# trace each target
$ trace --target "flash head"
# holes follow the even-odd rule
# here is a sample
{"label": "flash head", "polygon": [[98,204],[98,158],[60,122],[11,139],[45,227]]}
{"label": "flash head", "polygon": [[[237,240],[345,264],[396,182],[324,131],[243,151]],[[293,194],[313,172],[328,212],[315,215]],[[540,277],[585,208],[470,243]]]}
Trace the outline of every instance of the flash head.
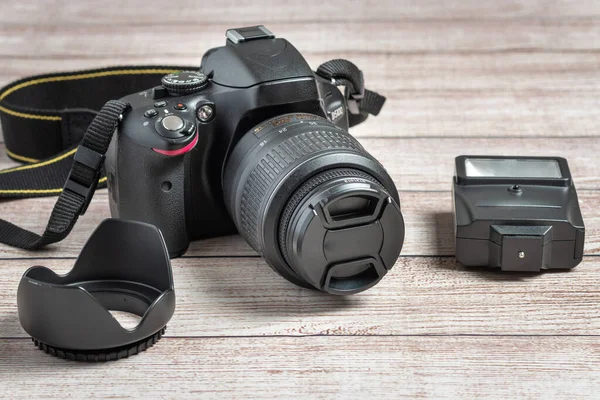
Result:
{"label": "flash head", "polygon": [[500,268],[504,271],[537,271],[549,269],[570,269],[580,264],[583,254],[585,229],[575,189],[567,162],[564,158],[553,157],[460,156],[456,158],[456,171],[453,184],[456,259],[464,266],[486,266]]}

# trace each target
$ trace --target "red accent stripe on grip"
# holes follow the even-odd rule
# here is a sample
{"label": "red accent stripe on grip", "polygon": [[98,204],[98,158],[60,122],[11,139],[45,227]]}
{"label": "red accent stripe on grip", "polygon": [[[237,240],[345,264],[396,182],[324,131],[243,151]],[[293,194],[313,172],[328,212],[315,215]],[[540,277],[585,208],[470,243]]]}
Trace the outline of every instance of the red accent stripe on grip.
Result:
{"label": "red accent stripe on grip", "polygon": [[151,149],[154,151],[161,154],[168,156],[176,156],[181,155],[193,149],[198,142],[198,135],[199,134],[195,133],[196,136],[194,138],[189,144],[180,149],[174,150],[164,150],[153,148]]}

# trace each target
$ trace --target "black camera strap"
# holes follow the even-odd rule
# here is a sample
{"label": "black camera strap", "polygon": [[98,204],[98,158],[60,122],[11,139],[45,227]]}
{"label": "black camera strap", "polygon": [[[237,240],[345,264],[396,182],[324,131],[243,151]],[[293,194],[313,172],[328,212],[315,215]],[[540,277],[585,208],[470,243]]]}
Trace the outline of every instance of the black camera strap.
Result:
{"label": "black camera strap", "polygon": [[[35,76],[19,80],[0,89],[0,118],[7,154],[13,159],[26,164],[0,171],[0,198],[19,198],[59,196],[44,232],[41,236],[0,218],[0,243],[31,250],[60,241],[69,234],[79,216],[84,214],[96,189],[106,186],[106,178],[101,173],[105,155],[120,118],[128,107],[125,103],[113,100],[134,93],[143,91],[159,82],[163,75],[182,70],[192,70],[196,67],[168,66],[128,66]],[[355,65],[345,60],[332,60],[319,67],[317,74],[339,85],[345,86],[348,99],[350,127],[360,123],[370,114],[377,115],[385,101],[384,97],[365,89],[362,74]]]}
{"label": "black camera strap", "polygon": [[[98,184],[106,152],[123,112],[128,108],[128,104],[115,100],[107,102],[89,126],[80,145],[76,148],[50,160],[46,164],[39,163],[27,166],[2,171],[3,181],[16,187],[23,183],[22,178],[29,176],[36,176],[41,182],[51,177],[58,179],[63,172],[70,170],[63,189],[59,193],[58,199],[53,209],[45,231],[41,236],[4,220],[0,220],[0,242],[21,248],[33,250],[62,240],[68,235],[80,215],[84,215]],[[71,162],[71,166],[65,165],[72,152],[74,153]]]}
{"label": "black camera strap", "polygon": [[24,165],[0,171],[0,198],[21,198],[51,196],[59,195],[44,232],[41,236],[0,218],[0,242],[16,247],[33,250],[64,239],[69,233],[80,215],[85,212],[97,187],[105,187],[106,179],[101,173],[105,154],[121,115],[128,106],[123,102],[106,100],[114,99],[152,87],[163,75],[190,67],[120,67],[36,76],[13,82],[0,90],[0,116],[7,154]]}
{"label": "black camera strap", "polygon": [[322,77],[330,80],[335,84],[339,86],[345,86],[345,90],[349,112],[349,122],[350,128],[365,121],[369,115],[378,115],[387,98],[365,88],[363,74],[361,70],[354,64],[348,60],[340,59],[334,59],[323,64],[317,69],[316,73]]}

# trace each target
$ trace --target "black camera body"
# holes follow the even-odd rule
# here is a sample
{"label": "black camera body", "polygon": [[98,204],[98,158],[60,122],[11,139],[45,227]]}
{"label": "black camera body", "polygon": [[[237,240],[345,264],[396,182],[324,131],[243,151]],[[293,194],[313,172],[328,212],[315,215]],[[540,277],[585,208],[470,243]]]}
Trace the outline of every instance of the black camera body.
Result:
{"label": "black camera body", "polygon": [[[225,207],[222,185],[225,163],[229,152],[246,132],[263,121],[286,113],[309,113],[324,117],[340,108],[346,109],[343,94],[330,82],[316,75],[296,49],[284,39],[263,39],[235,44],[229,40],[226,46],[208,51],[203,58],[201,72],[210,78],[210,83],[198,85],[196,90],[184,87],[182,91],[159,87],[122,98],[133,107],[121,124],[112,148],[107,156],[107,169],[113,216],[150,221],[161,228],[171,255],[184,254],[190,240],[236,233],[236,229]],[[157,134],[156,127],[167,116],[179,117],[198,131],[190,133]],[[198,121],[196,113],[203,105],[209,105],[215,114],[206,122]],[[348,121],[345,113],[332,122],[347,131]],[[194,140],[198,141],[191,150],[184,148]]]}
{"label": "black camera body", "polygon": [[[404,228],[397,191],[392,180],[380,164],[347,132],[352,119],[361,123],[369,113],[358,108],[364,95],[362,74],[353,73],[355,83],[345,80],[346,93],[342,93],[332,79],[321,76],[313,71],[299,52],[286,39],[276,38],[265,28],[261,26],[227,31],[227,46],[211,49],[205,54],[199,71],[184,71],[165,76],[161,85],[123,98],[131,107],[124,117],[107,153],[106,164],[112,217],[146,222],[161,228],[171,257],[183,255],[191,240],[240,233],[279,273],[296,284],[336,293],[353,293],[374,285],[396,261],[404,239]],[[348,240],[356,242],[353,249],[347,248]],[[311,264],[309,269],[293,266]],[[298,215],[310,209],[310,215]],[[370,240],[359,239],[369,234]],[[315,242],[308,246],[308,237]],[[352,285],[347,281],[354,276]]]}

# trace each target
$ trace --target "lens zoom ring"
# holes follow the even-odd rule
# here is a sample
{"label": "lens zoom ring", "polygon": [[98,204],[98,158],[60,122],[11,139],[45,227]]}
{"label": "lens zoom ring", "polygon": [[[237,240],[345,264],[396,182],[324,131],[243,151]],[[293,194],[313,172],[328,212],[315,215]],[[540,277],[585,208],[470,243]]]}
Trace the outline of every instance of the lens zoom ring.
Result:
{"label": "lens zoom ring", "polygon": [[310,154],[329,149],[347,149],[359,151],[364,151],[361,145],[349,134],[342,132],[327,130],[316,130],[297,134],[287,139],[269,151],[258,163],[248,178],[242,194],[240,214],[240,225],[250,245],[256,250],[260,252],[257,235],[257,230],[260,206],[271,185],[282,172],[287,167],[298,159]]}

